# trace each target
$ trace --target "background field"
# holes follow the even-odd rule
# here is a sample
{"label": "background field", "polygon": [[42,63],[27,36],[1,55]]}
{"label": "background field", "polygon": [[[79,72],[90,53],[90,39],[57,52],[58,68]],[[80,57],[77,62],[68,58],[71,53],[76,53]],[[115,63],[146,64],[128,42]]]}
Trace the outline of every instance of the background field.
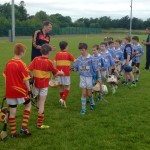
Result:
{"label": "background field", "polygon": [[[32,133],[32,137],[25,137],[21,135],[19,139],[12,139],[9,137],[4,141],[0,142],[0,150],[7,149],[26,149],[39,150],[43,149],[58,150],[125,150],[150,150],[150,118],[149,120],[150,112],[150,94],[149,90],[150,76],[150,72],[141,70],[140,79],[136,88],[129,89],[128,87],[120,85],[116,94],[112,96],[110,91],[107,96],[104,96],[108,103],[104,101],[100,102],[101,103],[96,102],[96,110],[91,111],[88,104],[87,107],[87,113],[84,117],[79,114],[81,107],[80,96],[81,98],[81,91],[79,87],[79,75],[75,72],[71,73],[71,91],[67,101],[68,108],[66,109],[61,108],[58,102],[59,98],[59,89],[49,89],[49,93],[47,98],[45,110],[45,124],[50,125],[50,128],[46,130],[39,130],[36,128],[37,112],[36,108],[32,107],[31,116],[28,127]],[[77,58],[80,54],[77,48],[79,42],[87,42],[89,46],[89,50],[90,54],[92,45],[101,43],[106,34],[101,34],[97,35],[61,36],[52,37],[51,44],[56,46],[57,50],[51,54],[51,60],[59,49],[58,44],[60,40],[66,40],[69,44],[69,51]],[[9,43],[7,39],[0,39],[0,74],[1,72],[0,81],[0,99],[2,100],[4,93],[4,80],[2,75],[6,62],[13,57],[12,50],[14,43]],[[16,39],[16,42],[23,42],[27,47],[27,53],[23,60],[29,65],[30,61],[31,45],[31,38],[23,38],[21,37]],[[23,110],[24,106],[18,106],[17,119],[17,128],[19,132],[21,124]],[[113,34],[109,36],[122,39],[127,35]],[[144,54],[142,63],[140,68],[143,68],[145,63],[145,54]],[[140,36],[140,40],[146,39],[146,36]],[[2,127],[2,122],[0,125],[0,130]],[[8,132],[10,135],[10,131],[8,127]]]}

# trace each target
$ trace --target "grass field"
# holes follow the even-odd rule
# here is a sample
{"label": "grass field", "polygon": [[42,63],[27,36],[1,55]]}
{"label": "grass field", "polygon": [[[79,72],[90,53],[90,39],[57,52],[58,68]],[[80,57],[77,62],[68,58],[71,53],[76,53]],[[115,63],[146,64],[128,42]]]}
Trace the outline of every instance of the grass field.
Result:
{"label": "grass field", "polygon": [[[47,150],[45,149],[54,150],[150,150],[150,118],[149,120],[150,112],[150,94],[149,90],[150,76],[150,71],[144,71],[141,69],[140,80],[137,84],[137,88],[129,88],[120,84],[116,94],[112,96],[110,91],[108,95],[104,96],[108,103],[104,101],[100,102],[101,103],[96,102],[96,109],[92,112],[87,104],[87,113],[84,117],[80,115],[81,104],[80,100],[81,94],[81,90],[79,87],[79,77],[78,73],[74,72],[71,73],[71,91],[67,101],[68,108],[66,109],[61,108],[58,102],[59,98],[59,89],[49,89],[49,93],[47,98],[45,110],[45,118],[44,122],[46,125],[50,125],[50,129],[40,130],[36,128],[37,112],[36,108],[32,107],[31,115],[28,127],[32,133],[32,137],[25,137],[21,135],[18,139],[13,139],[9,137],[4,141],[0,142],[0,150],[21,150],[21,149],[25,150],[29,149],[34,150]],[[75,36],[64,36],[52,37],[51,44],[56,46],[58,51],[58,44],[60,40],[66,40],[69,44],[69,51],[77,58],[80,54],[77,48],[79,42],[87,42],[89,46],[89,50],[90,54],[92,45],[101,43],[105,35],[101,34],[99,35]],[[13,57],[12,51],[13,43],[9,43],[8,40],[2,39],[0,41],[0,74],[1,72],[0,81],[0,99],[2,100],[4,93],[4,80],[2,75],[6,62]],[[21,38],[17,38],[15,42],[23,42],[27,47],[27,53],[23,60],[28,64],[30,63],[31,43],[31,39]],[[21,105],[18,106],[17,119],[17,126],[18,132],[21,126],[22,115],[24,107]],[[116,39],[125,37],[125,35],[113,34],[112,36]],[[144,54],[142,63],[140,68],[144,68],[145,60],[145,54]],[[140,36],[140,39],[146,39],[146,36]],[[56,51],[52,53],[51,59],[53,58],[56,52]],[[3,124],[0,122],[0,130]],[[10,130],[8,127],[8,132],[10,135]]]}

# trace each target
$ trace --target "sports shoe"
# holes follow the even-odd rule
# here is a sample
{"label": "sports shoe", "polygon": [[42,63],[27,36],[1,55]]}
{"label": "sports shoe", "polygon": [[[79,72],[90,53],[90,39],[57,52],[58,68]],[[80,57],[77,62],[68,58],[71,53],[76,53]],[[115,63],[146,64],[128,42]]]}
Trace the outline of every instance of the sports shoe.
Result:
{"label": "sports shoe", "polygon": [[80,113],[81,115],[85,115],[86,114],[86,110],[85,109],[81,109]]}
{"label": "sports shoe", "polygon": [[22,133],[26,135],[30,136],[31,134],[28,129],[25,129],[21,128],[20,131],[20,133]]}
{"label": "sports shoe", "polygon": [[100,96],[102,95],[98,96],[98,100],[96,101],[101,102],[102,100],[102,96]]}
{"label": "sports shoe", "polygon": [[135,82],[138,82],[138,79],[136,79]]}
{"label": "sports shoe", "polygon": [[132,87],[136,87],[136,83],[132,83],[131,86]]}
{"label": "sports shoe", "polygon": [[37,126],[38,129],[48,129],[50,127],[47,125],[40,125],[42,126]]}
{"label": "sports shoe", "polygon": [[123,86],[124,85],[128,85],[128,82],[126,81],[122,81]]}
{"label": "sports shoe", "polygon": [[94,110],[95,109],[95,105],[93,104],[91,104],[90,107],[91,110]]}
{"label": "sports shoe", "polygon": [[60,105],[63,106],[65,108],[67,108],[66,102],[62,99],[61,99],[58,101],[62,104]]}
{"label": "sports shoe", "polygon": [[16,133],[12,134],[11,133],[11,138],[18,138],[20,136]]}
{"label": "sports shoe", "polygon": [[115,94],[116,92],[116,90],[114,88],[112,91],[112,94]]}

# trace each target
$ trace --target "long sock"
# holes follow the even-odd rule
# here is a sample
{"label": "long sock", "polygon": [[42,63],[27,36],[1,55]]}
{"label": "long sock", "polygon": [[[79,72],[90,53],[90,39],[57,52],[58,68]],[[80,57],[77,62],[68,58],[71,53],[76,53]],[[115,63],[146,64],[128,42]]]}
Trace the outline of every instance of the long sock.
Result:
{"label": "long sock", "polygon": [[11,134],[15,134],[16,132],[16,118],[9,118],[10,127],[11,131]]}
{"label": "long sock", "polygon": [[42,126],[44,118],[44,114],[38,114],[37,126],[39,127]]}
{"label": "long sock", "polygon": [[140,79],[139,78],[139,75],[136,75],[136,80]]}
{"label": "long sock", "polygon": [[62,98],[65,102],[69,93],[69,90],[66,89],[63,94]]}
{"label": "long sock", "polygon": [[81,97],[82,109],[85,110],[86,110],[86,98],[85,97]]}
{"label": "long sock", "polygon": [[95,103],[93,97],[91,97],[93,96],[89,97],[90,103],[91,105],[95,105]]}
{"label": "long sock", "polygon": [[24,110],[23,119],[22,124],[22,128],[25,129],[27,128],[28,123],[30,115],[30,111],[28,110]]}
{"label": "long sock", "polygon": [[62,97],[64,93],[65,92],[61,92],[59,93],[60,95],[61,100],[62,98]]}

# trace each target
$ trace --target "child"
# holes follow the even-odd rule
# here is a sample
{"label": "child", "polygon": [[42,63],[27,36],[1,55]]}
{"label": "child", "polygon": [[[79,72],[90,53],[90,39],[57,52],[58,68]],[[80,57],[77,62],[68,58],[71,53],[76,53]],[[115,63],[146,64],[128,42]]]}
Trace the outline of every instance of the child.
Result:
{"label": "child", "polygon": [[48,91],[49,82],[50,78],[50,70],[55,76],[58,75],[63,75],[63,72],[59,71],[54,66],[51,60],[48,59],[48,58],[50,55],[51,50],[52,50],[49,44],[43,44],[41,48],[41,52],[42,56],[36,57],[31,63],[29,67],[29,69],[33,75],[34,83],[34,93],[32,93],[36,96],[38,96],[38,108],[39,106],[38,113],[37,128],[41,129],[48,128],[50,127],[47,125],[43,125],[44,115],[44,109],[46,98]]}
{"label": "child", "polygon": [[[104,60],[104,63],[105,67],[102,73],[102,76],[105,78],[107,78],[109,75],[110,74],[112,73],[112,67],[115,73],[116,69],[115,63],[110,53],[107,51],[106,44],[102,42],[100,45],[101,53],[100,53],[102,56]],[[112,94],[115,94],[116,93],[115,86],[113,85],[111,85],[112,89]],[[106,68],[108,69],[105,69]]]}
{"label": "child", "polygon": [[[115,62],[117,69],[118,72],[121,72],[121,69],[124,58],[123,56],[123,52],[121,48],[120,49],[121,44],[121,40],[115,40],[114,47],[115,45],[115,49],[113,51],[113,55],[112,56]],[[118,74],[115,75],[119,78],[120,78],[118,75]],[[122,76],[121,73],[120,75]]]}
{"label": "child", "polygon": [[109,41],[108,44],[108,49],[107,47],[108,52],[112,55],[111,56],[113,55],[114,47],[114,42],[113,41]]}
{"label": "child", "polygon": [[[104,67],[104,64],[103,59],[100,54],[99,51],[99,45],[95,45],[92,47],[93,55],[93,59],[92,59],[94,66],[93,65],[94,69],[93,82],[93,86],[94,84],[95,86],[96,82],[100,82],[101,85],[102,76],[101,78],[102,67]],[[99,91],[98,100],[99,102],[101,99],[101,94]]]}
{"label": "child", "polygon": [[20,131],[20,133],[22,133],[26,135],[31,135],[31,134],[27,128],[28,122],[30,116],[31,104],[28,94],[29,92],[31,95],[31,90],[29,84],[29,80],[30,76],[29,76],[27,67],[26,64],[20,59],[25,56],[26,49],[24,45],[20,43],[17,43],[14,47],[14,58],[11,59],[6,65],[4,73],[5,80],[6,86],[6,97],[7,103],[9,106],[9,110],[10,112],[9,117],[8,121],[9,120],[11,132],[11,137],[14,138],[18,137],[18,135],[16,129],[16,108],[18,104],[23,104],[25,105],[25,109],[23,115],[22,127]]}
{"label": "child", "polygon": [[79,72],[80,76],[80,86],[82,89],[82,94],[81,98],[82,108],[80,114],[83,115],[86,113],[86,96],[90,97],[89,98],[90,103],[90,107],[93,111],[95,109],[95,105],[94,100],[92,97],[92,93],[93,83],[92,85],[93,70],[92,57],[87,51],[87,49],[88,47],[86,43],[79,43],[79,46],[78,47],[80,51],[81,55],[82,56],[79,56],[74,64],[74,70]]}
{"label": "child", "polygon": [[62,70],[64,73],[64,75],[60,77],[59,76],[60,84],[60,101],[61,105],[65,107],[65,108],[67,107],[66,104],[66,100],[70,90],[70,68],[71,70],[70,64],[71,60],[73,62],[75,62],[75,58],[68,52],[68,43],[64,41],[61,41],[59,44],[60,48],[60,52],[57,52],[54,59],[55,66],[56,66],[58,70]]}
{"label": "child", "polygon": [[133,53],[132,55],[133,52],[132,47],[130,43],[131,39],[130,37],[126,37],[124,40],[125,46],[126,44],[124,51],[124,64],[125,62],[124,66],[125,74],[126,78],[125,79],[122,83],[126,85],[128,84],[128,77],[130,79],[132,83],[131,86],[134,87],[136,86],[136,81],[135,83],[134,77],[132,71],[131,62],[132,64],[132,57]]}
{"label": "child", "polygon": [[[132,66],[136,66],[139,70],[139,68],[141,61],[141,57],[144,53],[144,52],[141,45],[140,45],[139,41],[139,37],[138,36],[134,36],[133,38],[132,36],[133,46],[132,44],[133,50],[133,55],[135,55],[135,56],[132,60]],[[139,75],[139,71],[137,71],[136,76],[136,82],[138,82]]]}

